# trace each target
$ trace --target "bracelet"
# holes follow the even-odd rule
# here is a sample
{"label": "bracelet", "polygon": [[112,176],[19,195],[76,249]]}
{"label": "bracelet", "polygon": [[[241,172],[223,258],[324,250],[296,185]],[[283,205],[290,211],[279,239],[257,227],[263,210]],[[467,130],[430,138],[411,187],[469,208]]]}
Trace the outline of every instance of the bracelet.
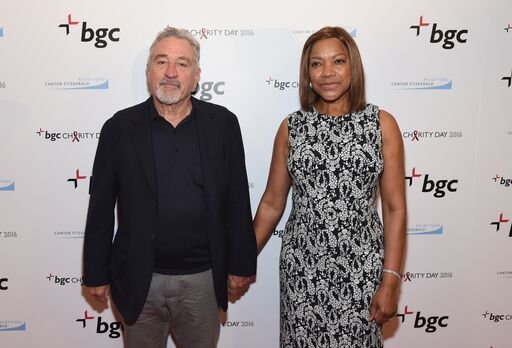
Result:
{"label": "bracelet", "polygon": [[402,278],[401,274],[397,272],[390,269],[385,268],[384,267],[383,272],[389,273],[393,275],[399,279],[400,281]]}

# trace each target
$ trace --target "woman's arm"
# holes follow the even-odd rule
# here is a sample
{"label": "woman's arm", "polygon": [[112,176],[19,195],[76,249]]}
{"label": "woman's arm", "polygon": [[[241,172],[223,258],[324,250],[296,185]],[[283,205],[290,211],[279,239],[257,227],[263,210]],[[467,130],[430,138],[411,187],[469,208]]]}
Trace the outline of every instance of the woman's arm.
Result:
{"label": "woman's arm", "polygon": [[253,225],[255,231],[258,253],[262,250],[272,234],[280,220],[284,211],[289,190],[291,186],[291,179],[288,172],[287,161],[289,152],[287,119],[284,119],[281,123],[275,138],[272,157],[269,174],[265,191],[260,201],[255,217]]}
{"label": "woman's arm", "polygon": [[382,149],[384,161],[384,169],[380,181],[380,189],[384,230],[384,269],[392,271],[383,273],[381,284],[373,299],[370,314],[370,320],[376,320],[379,325],[391,319],[396,313],[398,301],[398,290],[402,280],[392,272],[401,274],[406,232],[406,214],[404,156],[403,142],[399,128],[393,116],[385,111],[381,110],[380,115],[380,121],[382,133]]}

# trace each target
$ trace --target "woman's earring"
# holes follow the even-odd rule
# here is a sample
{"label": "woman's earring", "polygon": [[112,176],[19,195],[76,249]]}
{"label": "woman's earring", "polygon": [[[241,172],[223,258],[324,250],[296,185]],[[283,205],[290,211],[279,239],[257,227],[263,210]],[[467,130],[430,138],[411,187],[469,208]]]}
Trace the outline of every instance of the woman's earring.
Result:
{"label": "woman's earring", "polygon": [[313,88],[312,85],[311,80],[309,83],[309,87],[312,89]]}

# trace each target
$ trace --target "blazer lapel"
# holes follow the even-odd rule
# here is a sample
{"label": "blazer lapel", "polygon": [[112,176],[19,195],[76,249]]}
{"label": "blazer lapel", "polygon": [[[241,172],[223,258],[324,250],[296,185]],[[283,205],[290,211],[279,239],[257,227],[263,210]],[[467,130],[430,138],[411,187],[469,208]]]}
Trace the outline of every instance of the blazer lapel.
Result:
{"label": "blazer lapel", "polygon": [[202,174],[206,200],[213,203],[215,195],[215,164],[213,161],[214,156],[211,152],[218,148],[215,143],[217,140],[218,135],[216,130],[217,126],[214,121],[214,118],[209,109],[205,107],[194,98],[192,98],[193,107],[195,108],[195,117],[197,128],[199,146]]}
{"label": "blazer lapel", "polygon": [[156,187],[155,168],[153,152],[153,148],[151,126],[151,104],[153,101],[151,96],[145,103],[142,103],[138,113],[133,116],[133,126],[131,135],[136,152],[155,200],[157,200]]}

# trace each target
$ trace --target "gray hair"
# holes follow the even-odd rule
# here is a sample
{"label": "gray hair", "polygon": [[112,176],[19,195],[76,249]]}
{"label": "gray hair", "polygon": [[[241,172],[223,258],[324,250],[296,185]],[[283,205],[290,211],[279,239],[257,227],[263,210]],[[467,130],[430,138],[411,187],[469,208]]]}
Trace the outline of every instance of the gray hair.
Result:
{"label": "gray hair", "polygon": [[163,30],[159,32],[157,36],[151,45],[149,50],[149,54],[147,64],[148,68],[151,58],[152,52],[155,46],[159,42],[163,39],[168,38],[174,38],[183,39],[189,42],[193,49],[195,56],[196,67],[199,69],[200,67],[199,63],[200,61],[200,44],[190,32],[184,29],[175,28],[168,26],[163,29]]}

